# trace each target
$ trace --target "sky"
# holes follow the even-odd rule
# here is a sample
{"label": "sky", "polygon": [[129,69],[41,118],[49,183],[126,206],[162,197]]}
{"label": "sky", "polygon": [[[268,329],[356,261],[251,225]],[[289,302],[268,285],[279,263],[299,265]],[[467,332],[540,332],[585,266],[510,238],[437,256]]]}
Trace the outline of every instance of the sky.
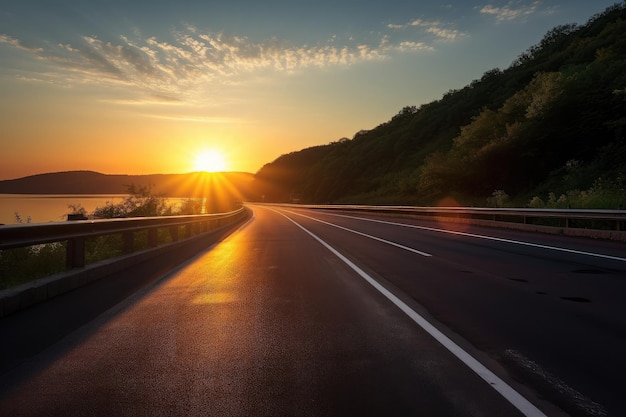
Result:
{"label": "sky", "polygon": [[560,24],[583,23],[617,1],[591,0],[473,0],[451,1],[415,0],[351,1],[333,0],[216,1],[106,0],[1,0],[0,5],[0,180],[58,171],[91,170],[109,174],[183,173],[212,168],[200,164],[212,159],[220,170],[254,172],[283,154],[341,139],[388,121],[405,106],[419,106],[440,98],[450,90],[462,88],[490,69],[505,69],[523,52],[540,41],[547,31]]}

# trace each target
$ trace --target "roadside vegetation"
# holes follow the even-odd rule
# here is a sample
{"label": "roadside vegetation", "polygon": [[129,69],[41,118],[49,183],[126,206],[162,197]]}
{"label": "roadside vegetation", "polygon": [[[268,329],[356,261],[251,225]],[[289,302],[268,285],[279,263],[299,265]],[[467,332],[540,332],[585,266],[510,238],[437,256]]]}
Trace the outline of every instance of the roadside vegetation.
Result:
{"label": "roadside vegetation", "polygon": [[[149,187],[130,185],[127,189],[128,195],[124,200],[116,204],[108,203],[97,208],[89,214],[81,205],[70,206],[68,215],[75,219],[101,219],[201,214],[207,209],[203,203],[203,199],[191,198],[183,200],[177,207],[167,203],[167,198],[162,195],[154,194]],[[0,251],[0,290],[8,288],[60,272],[64,271],[66,267],[66,243],[58,242]],[[90,264],[123,254],[123,237],[118,234],[112,234],[85,240],[85,264]],[[133,245],[136,250],[141,250],[148,247],[148,238],[147,233],[135,233]],[[157,238],[159,245],[171,241],[171,235],[165,230],[159,230]],[[30,224],[30,217],[23,218],[19,213],[15,213],[16,224]]]}

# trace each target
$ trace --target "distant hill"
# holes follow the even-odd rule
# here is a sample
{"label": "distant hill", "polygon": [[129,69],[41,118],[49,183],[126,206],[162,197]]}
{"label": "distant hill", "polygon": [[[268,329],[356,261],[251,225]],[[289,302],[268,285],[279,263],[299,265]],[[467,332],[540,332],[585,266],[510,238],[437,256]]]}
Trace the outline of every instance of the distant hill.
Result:
{"label": "distant hill", "polygon": [[[406,106],[390,120],[369,131],[360,131],[353,137],[283,155],[262,167],[256,175],[256,198],[275,202],[295,200],[308,203],[346,203],[435,205],[445,199],[466,205],[509,204],[541,206],[599,205],[614,208],[626,205],[626,55],[626,4],[622,2],[593,17],[583,25],[570,24],[559,26],[548,32],[540,42],[523,53],[506,70],[492,69],[463,89],[449,91],[440,99],[421,106]],[[606,200],[608,194],[618,199]],[[595,195],[598,201],[589,201]]]}
{"label": "distant hill", "polygon": [[17,179],[0,181],[0,194],[126,194],[129,185],[150,187],[152,193],[172,197],[202,197],[215,190],[231,195],[233,199],[247,200],[251,192],[251,186],[254,176],[248,173],[230,172],[210,174],[203,173],[138,175],[110,175],[89,171],[69,171],[35,175]]}

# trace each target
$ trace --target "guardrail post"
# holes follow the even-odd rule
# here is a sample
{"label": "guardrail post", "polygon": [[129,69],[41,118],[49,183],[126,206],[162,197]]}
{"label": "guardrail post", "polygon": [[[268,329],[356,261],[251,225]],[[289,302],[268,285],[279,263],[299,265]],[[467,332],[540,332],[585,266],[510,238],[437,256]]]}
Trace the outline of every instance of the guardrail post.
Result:
{"label": "guardrail post", "polygon": [[179,226],[176,225],[169,228],[169,230],[172,242],[173,241],[178,241],[179,239]]}
{"label": "guardrail post", "polygon": [[69,269],[77,268],[81,268],[85,266],[85,242],[84,238],[74,238],[67,241],[66,254],[66,268]]}
{"label": "guardrail post", "polygon": [[123,249],[123,253],[128,254],[133,252],[134,250],[134,233],[131,231],[127,231],[122,234],[123,246],[122,251]]}
{"label": "guardrail post", "polygon": [[158,246],[158,229],[153,228],[148,230],[148,245],[151,249]]}

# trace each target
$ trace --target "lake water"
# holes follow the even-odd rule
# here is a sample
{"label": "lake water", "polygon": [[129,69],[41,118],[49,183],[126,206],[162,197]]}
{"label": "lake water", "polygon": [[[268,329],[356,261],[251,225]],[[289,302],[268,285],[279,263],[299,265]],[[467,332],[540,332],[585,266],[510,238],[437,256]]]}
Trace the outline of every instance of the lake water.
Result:
{"label": "lake water", "polygon": [[[17,224],[15,213],[18,213],[25,224],[30,216],[30,223],[36,223],[66,221],[68,212],[72,211],[68,206],[72,205],[84,207],[89,214],[96,208],[103,206],[108,202],[115,204],[120,203],[128,195],[40,195],[18,194],[0,194],[0,224],[4,224],[8,225]],[[184,199],[178,198],[169,198],[167,202],[173,205]]]}

